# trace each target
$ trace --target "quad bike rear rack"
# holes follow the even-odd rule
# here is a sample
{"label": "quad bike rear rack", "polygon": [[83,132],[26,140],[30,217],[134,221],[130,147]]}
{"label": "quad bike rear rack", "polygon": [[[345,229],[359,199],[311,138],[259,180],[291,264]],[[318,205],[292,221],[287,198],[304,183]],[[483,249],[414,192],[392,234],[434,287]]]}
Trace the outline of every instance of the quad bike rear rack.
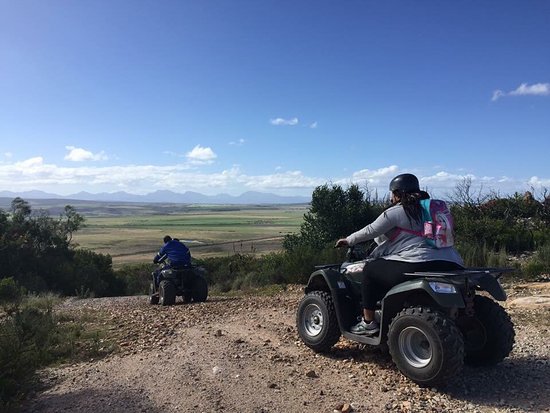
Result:
{"label": "quad bike rear rack", "polygon": [[462,276],[491,275],[496,279],[500,278],[503,274],[515,271],[515,268],[499,268],[483,267],[477,268],[466,268],[462,270],[457,270],[426,272],[410,272],[404,273],[404,275],[414,277],[432,277],[436,278],[454,276],[458,277]]}

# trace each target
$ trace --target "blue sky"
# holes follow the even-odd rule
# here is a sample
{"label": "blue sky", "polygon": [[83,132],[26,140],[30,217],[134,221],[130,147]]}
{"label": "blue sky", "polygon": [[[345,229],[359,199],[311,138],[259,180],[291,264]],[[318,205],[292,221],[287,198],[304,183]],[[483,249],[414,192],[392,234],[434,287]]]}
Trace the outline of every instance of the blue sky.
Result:
{"label": "blue sky", "polygon": [[161,189],[233,194],[254,190],[287,195],[310,195],[315,186],[330,182],[345,185],[355,183],[385,192],[391,178],[401,172],[417,173],[423,186],[438,194],[447,193],[466,176],[477,186],[505,193],[550,187],[550,1],[288,1],[284,0],[170,1],[52,1],[0,0],[0,190],[22,191],[36,189],[68,195],[77,191],[146,193]]}

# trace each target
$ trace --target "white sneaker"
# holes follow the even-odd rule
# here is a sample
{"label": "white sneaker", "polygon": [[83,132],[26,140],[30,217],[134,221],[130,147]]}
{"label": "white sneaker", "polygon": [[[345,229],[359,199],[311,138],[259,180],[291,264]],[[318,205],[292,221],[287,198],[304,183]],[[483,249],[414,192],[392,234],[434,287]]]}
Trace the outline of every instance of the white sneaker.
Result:
{"label": "white sneaker", "polygon": [[360,319],[362,320],[357,324],[351,327],[350,331],[355,334],[362,335],[373,335],[379,332],[379,324],[375,321],[366,322],[364,319]]}

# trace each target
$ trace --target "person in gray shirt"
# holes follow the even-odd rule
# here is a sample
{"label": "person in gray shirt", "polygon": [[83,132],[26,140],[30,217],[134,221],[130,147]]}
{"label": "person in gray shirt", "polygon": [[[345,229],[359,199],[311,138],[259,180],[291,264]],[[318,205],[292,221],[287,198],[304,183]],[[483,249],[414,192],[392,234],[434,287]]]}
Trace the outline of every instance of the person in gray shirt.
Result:
{"label": "person in gray shirt", "polygon": [[336,247],[352,246],[358,243],[370,240],[375,240],[377,246],[370,256],[363,271],[362,294],[363,317],[360,322],[350,329],[351,333],[371,335],[378,333],[379,325],[374,319],[376,304],[393,286],[405,281],[404,273],[420,271],[440,271],[462,269],[464,265],[462,259],[454,247],[437,248],[429,244],[421,234],[423,224],[420,200],[429,198],[429,193],[420,190],[418,178],[411,174],[402,174],[395,177],[390,183],[391,201],[393,205],[382,213],[376,220],[362,229],[348,236],[337,241]]}

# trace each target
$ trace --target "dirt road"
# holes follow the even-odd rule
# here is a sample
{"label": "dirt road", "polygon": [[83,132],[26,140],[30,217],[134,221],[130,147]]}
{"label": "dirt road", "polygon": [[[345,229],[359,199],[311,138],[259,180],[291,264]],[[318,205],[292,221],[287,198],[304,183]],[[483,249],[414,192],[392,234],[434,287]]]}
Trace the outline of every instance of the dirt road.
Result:
{"label": "dirt road", "polygon": [[295,327],[295,310],[302,295],[301,288],[293,287],[274,296],[212,297],[205,303],[169,307],[149,306],[146,297],[109,298],[66,301],[62,311],[102,311],[115,326],[112,333],[119,346],[118,352],[106,358],[45,371],[41,376],[46,388],[34,396],[23,409],[28,412],[331,412],[348,408],[356,412],[550,412],[550,307],[544,304],[544,299],[530,306],[523,303],[528,296],[550,297],[550,290],[546,285],[508,286],[510,299],[506,304],[516,326],[516,344],[510,357],[494,368],[473,369],[468,367],[443,390],[421,388],[401,375],[390,360],[377,350],[366,348],[342,339],[329,355],[317,355],[300,342]]}

